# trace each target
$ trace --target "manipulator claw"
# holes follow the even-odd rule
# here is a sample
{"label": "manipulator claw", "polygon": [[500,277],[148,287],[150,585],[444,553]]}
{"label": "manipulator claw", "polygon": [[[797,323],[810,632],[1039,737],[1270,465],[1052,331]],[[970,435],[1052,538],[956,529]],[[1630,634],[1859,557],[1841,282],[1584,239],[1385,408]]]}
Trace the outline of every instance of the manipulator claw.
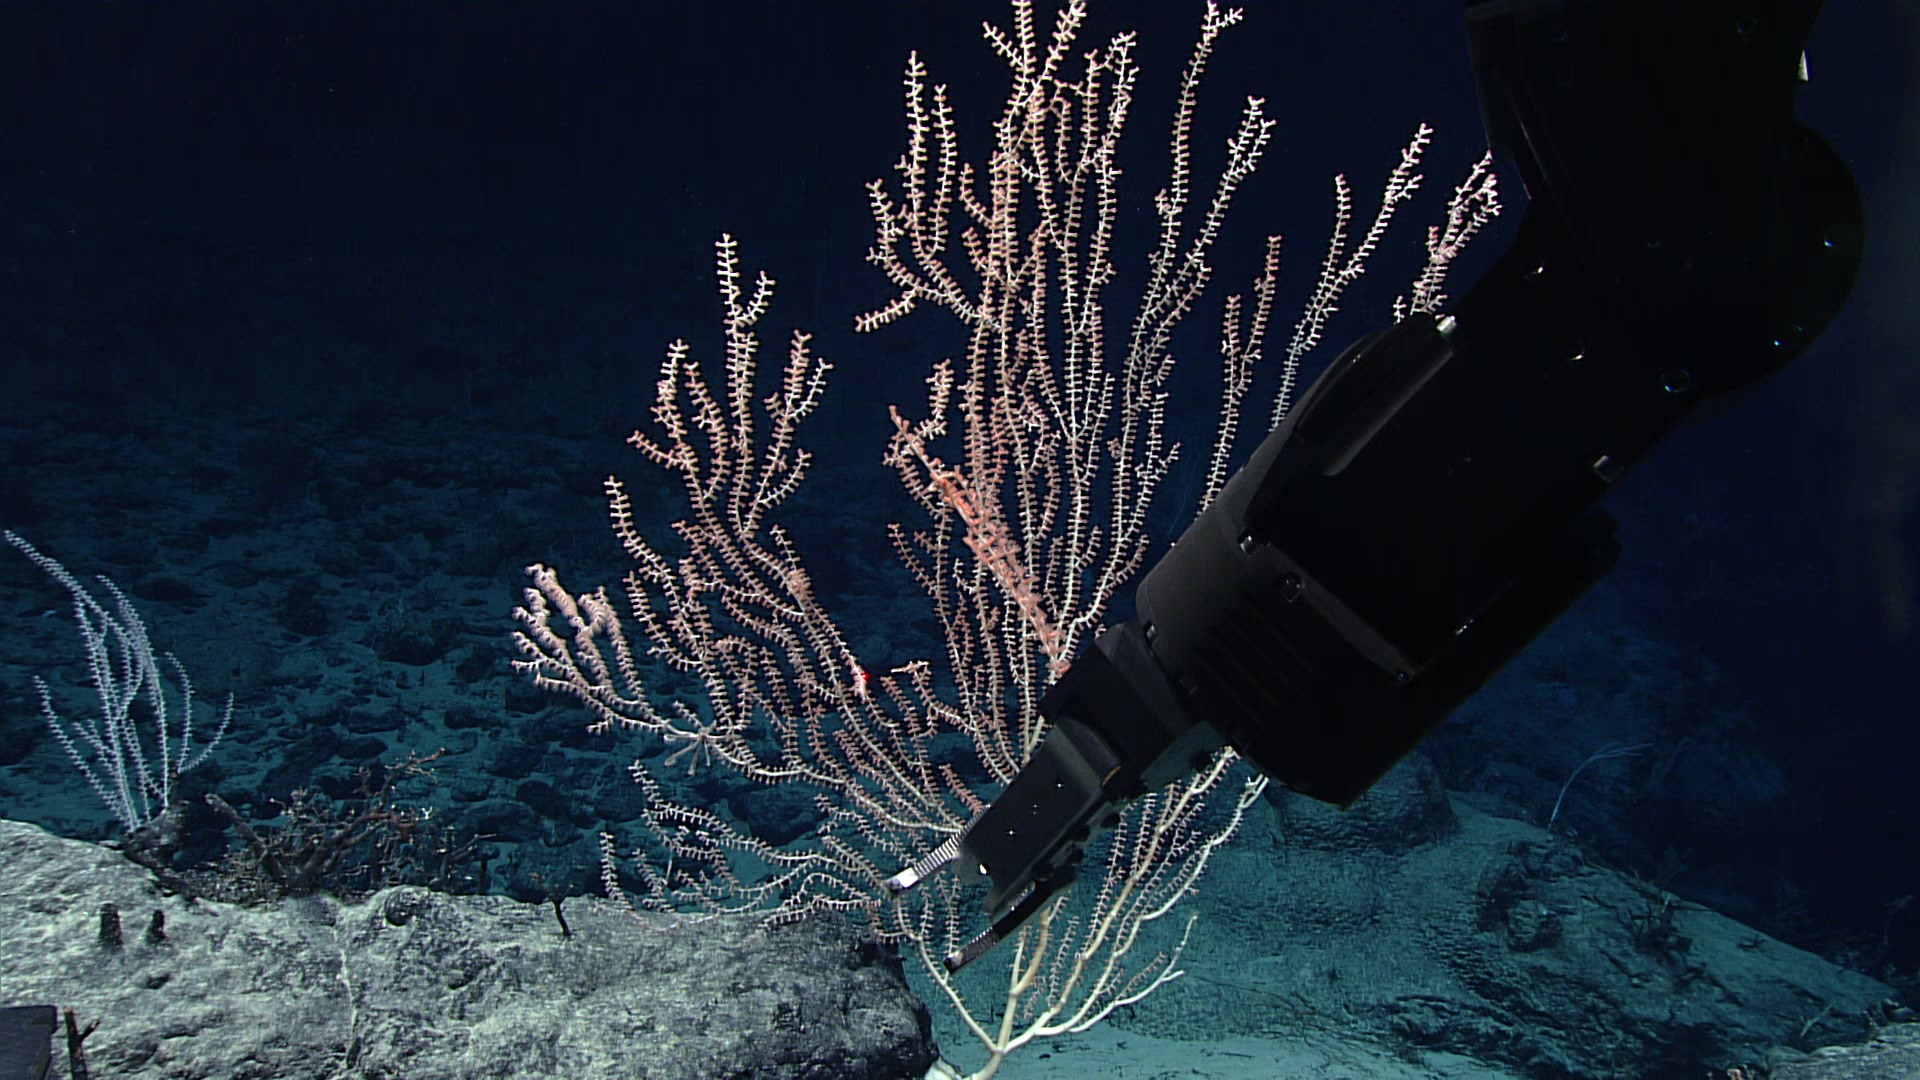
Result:
{"label": "manipulator claw", "polygon": [[992,878],[986,905],[992,928],[946,958],[948,970],[958,970],[1009,935],[1074,880],[1087,845],[1116,821],[1126,802],[1183,774],[1222,745],[1217,731],[1193,720],[1156,659],[1141,625],[1129,622],[1108,630],[1042,698],[1040,709],[1050,720],[1050,732],[1019,774],[967,830],[887,882],[895,892],[907,890],[948,862],[959,860],[962,875],[978,874]]}

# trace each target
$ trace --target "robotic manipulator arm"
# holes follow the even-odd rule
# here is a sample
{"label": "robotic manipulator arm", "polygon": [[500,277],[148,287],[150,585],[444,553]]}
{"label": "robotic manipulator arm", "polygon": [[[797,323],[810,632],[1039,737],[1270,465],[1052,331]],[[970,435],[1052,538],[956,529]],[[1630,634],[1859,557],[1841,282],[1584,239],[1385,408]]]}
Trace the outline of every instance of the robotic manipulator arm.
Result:
{"label": "robotic manipulator arm", "polygon": [[1779,369],[1824,329],[1852,287],[1864,228],[1860,198],[1844,162],[1791,111],[1818,0],[1468,0],[1465,12],[1489,143],[1519,168],[1530,199],[1514,245],[1445,315],[1414,315],[1358,341],[1337,358],[1137,589],[1138,619],[1105,631],[1041,700],[1052,729],[1032,759],[966,832],[888,883],[905,890],[951,859],[991,877],[988,930],[946,961],[955,970],[991,949],[1072,879],[1085,846],[1133,797],[1184,776],[1223,744],[1296,792],[1345,807],[1353,802],[1614,564],[1613,521],[1595,502],[1688,414]]}

